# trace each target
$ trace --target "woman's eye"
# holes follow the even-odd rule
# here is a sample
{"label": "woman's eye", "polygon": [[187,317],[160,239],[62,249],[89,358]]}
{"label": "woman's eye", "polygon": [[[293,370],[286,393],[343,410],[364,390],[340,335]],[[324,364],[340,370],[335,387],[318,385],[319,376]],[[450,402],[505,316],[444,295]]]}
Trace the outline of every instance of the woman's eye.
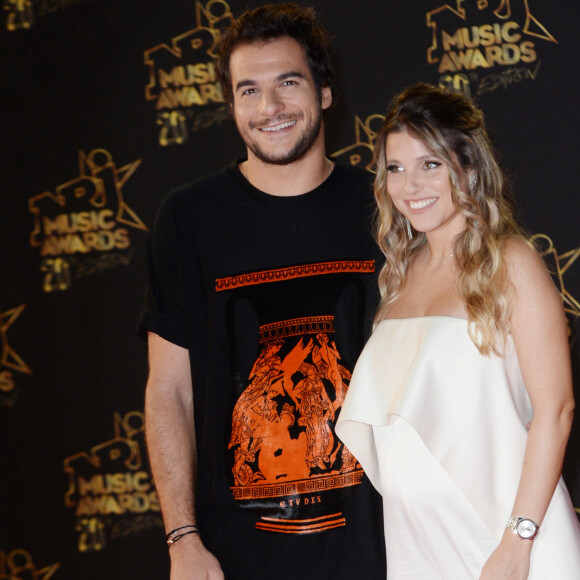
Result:
{"label": "woman's eye", "polygon": [[425,164],[425,168],[428,169],[433,169],[438,167],[441,166],[441,163],[436,161],[426,161]]}
{"label": "woman's eye", "polygon": [[396,173],[402,171],[402,167],[399,166],[394,164],[391,164],[387,166],[387,172],[394,173]]}

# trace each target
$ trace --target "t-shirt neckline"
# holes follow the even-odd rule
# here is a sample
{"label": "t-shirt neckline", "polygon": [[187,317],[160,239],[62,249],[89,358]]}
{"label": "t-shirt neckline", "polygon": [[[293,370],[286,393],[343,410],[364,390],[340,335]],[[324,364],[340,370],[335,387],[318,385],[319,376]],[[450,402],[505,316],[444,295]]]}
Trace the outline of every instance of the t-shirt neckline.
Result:
{"label": "t-shirt neckline", "polygon": [[267,193],[253,186],[243,175],[238,165],[246,160],[238,159],[232,163],[227,167],[228,173],[241,190],[250,197],[263,203],[281,206],[290,206],[315,203],[324,198],[337,186],[342,177],[343,168],[336,163],[333,169],[329,176],[319,185],[314,189],[304,193],[292,196],[278,196]]}

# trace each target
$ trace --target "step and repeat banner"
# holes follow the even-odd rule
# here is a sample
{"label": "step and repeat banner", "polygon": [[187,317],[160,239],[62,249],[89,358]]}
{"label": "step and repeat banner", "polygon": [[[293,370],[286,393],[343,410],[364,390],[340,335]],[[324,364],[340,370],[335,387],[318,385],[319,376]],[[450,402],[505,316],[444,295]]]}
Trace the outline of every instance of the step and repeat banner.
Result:
{"label": "step and repeat banner", "polygon": [[[144,446],[143,405],[147,368],[145,343],[135,332],[144,295],[146,241],[160,200],[171,189],[216,169],[245,154],[215,77],[213,48],[223,29],[246,8],[261,4],[246,0],[3,0],[0,40],[0,208],[0,579],[150,579],[167,577],[168,560],[159,505]],[[337,106],[327,121],[327,148],[336,161],[370,169],[375,136],[393,92],[419,80],[446,86],[474,97],[482,108],[510,173],[521,219],[536,240],[560,290],[568,317],[577,396],[579,389],[580,254],[578,148],[579,43],[580,4],[573,0],[361,0],[356,2],[312,1],[332,35],[340,88]],[[564,472],[576,506],[580,506],[580,428],[574,427]]]}

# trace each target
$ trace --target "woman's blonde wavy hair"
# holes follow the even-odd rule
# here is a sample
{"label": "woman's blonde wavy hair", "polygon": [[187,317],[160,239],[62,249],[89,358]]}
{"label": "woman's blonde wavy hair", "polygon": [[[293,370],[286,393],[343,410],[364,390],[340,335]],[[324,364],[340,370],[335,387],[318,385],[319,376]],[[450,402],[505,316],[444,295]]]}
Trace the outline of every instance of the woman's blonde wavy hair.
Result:
{"label": "woman's blonde wavy hair", "polygon": [[376,172],[374,190],[377,207],[376,240],[387,260],[379,274],[381,302],[375,318],[375,325],[401,293],[405,284],[407,269],[414,256],[427,242],[425,233],[415,231],[412,241],[408,238],[405,219],[395,207],[387,190],[386,143],[388,134],[405,130],[421,141],[435,155],[445,161],[449,167],[452,200],[458,211],[466,217],[466,229],[457,238],[454,244],[454,258],[459,271],[455,287],[466,305],[470,337],[482,354],[502,354],[509,331],[509,309],[506,297],[507,283],[507,267],[503,247],[506,240],[515,237],[524,238],[522,231],[515,221],[507,195],[507,182],[485,127],[483,114],[469,98],[421,82],[401,92],[392,100],[383,125],[375,142],[374,157]]}

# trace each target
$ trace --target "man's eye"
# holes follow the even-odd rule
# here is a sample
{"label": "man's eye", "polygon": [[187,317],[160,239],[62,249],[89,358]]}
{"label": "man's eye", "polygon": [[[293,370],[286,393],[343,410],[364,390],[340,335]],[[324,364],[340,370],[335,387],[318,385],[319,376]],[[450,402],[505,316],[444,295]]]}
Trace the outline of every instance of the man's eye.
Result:
{"label": "man's eye", "polygon": [[250,95],[255,93],[256,91],[256,89],[252,88],[248,89],[247,89],[242,92],[242,96],[246,95]]}

